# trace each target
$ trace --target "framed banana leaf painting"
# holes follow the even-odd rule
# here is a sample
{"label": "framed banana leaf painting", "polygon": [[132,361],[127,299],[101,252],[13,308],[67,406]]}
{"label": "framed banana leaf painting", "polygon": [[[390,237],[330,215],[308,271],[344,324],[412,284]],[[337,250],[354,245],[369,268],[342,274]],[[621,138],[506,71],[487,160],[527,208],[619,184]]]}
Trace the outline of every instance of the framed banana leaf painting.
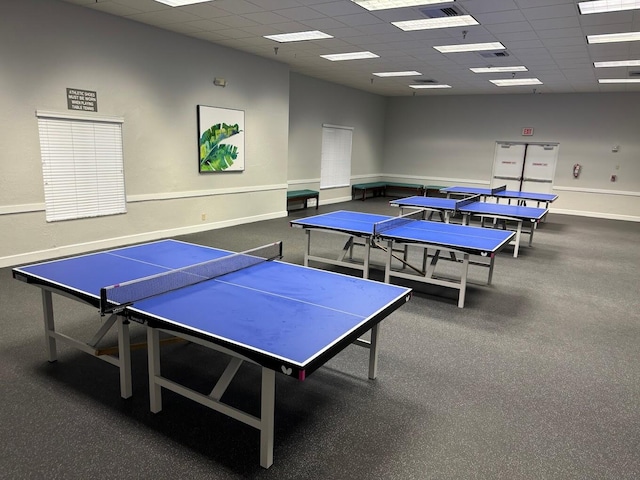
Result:
{"label": "framed banana leaf painting", "polygon": [[245,166],[244,151],[244,111],[240,110],[198,105],[198,131],[199,153],[199,172],[204,173],[244,171]]}

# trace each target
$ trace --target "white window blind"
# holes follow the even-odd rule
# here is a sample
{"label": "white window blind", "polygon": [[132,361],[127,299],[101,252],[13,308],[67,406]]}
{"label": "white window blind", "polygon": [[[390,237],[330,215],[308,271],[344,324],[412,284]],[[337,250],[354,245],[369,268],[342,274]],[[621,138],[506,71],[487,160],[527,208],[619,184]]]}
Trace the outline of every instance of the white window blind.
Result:
{"label": "white window blind", "polygon": [[320,187],[325,188],[350,186],[351,166],[352,140],[353,128],[325,124],[323,127],[322,144],[321,163],[321,176]]}
{"label": "white window blind", "polygon": [[126,200],[124,182],[122,139],[122,119],[106,118],[82,118],[61,113],[37,112],[42,160],[46,215],[47,222],[126,213]]}

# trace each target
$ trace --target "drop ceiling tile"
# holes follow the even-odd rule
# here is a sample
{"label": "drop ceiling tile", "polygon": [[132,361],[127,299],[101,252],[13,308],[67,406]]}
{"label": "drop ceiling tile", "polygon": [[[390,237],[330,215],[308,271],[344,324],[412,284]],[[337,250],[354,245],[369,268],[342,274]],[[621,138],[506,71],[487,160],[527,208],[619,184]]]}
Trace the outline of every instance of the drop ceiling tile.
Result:
{"label": "drop ceiling tile", "polygon": [[344,0],[340,1],[324,3],[319,3],[311,7],[327,16],[334,17],[344,15],[363,13],[364,9],[355,3],[348,0]]}
{"label": "drop ceiling tile", "polygon": [[565,29],[537,30],[537,34],[539,38],[543,39],[551,39],[558,38],[575,37],[585,39],[585,36],[581,28],[567,28]]}
{"label": "drop ceiling tile", "polygon": [[345,24],[334,19],[329,17],[322,18],[300,21],[312,29],[318,29],[316,30],[326,31],[326,29],[336,28],[340,28],[345,27]]}
{"label": "drop ceiling tile", "polygon": [[308,26],[301,24],[302,23],[288,21],[288,22],[279,23],[271,25],[270,26],[275,29],[280,33],[292,33],[305,31],[309,30]]}
{"label": "drop ceiling tile", "polygon": [[483,25],[490,25],[504,23],[522,22],[526,22],[527,20],[521,12],[517,10],[510,10],[501,12],[489,14],[479,14],[473,16]]}
{"label": "drop ceiling tile", "polygon": [[517,6],[514,0],[496,0],[476,1],[468,0],[458,2],[466,12],[473,15],[482,13],[501,12],[507,10],[517,10]]}
{"label": "drop ceiling tile", "polygon": [[586,38],[582,37],[564,37],[560,38],[548,38],[543,40],[542,43],[548,48],[553,48],[571,46],[578,46],[586,48],[587,44]]}
{"label": "drop ceiling tile", "polygon": [[494,34],[503,33],[509,33],[520,32],[533,31],[532,26],[527,22],[515,22],[511,23],[495,24],[487,25],[486,27],[488,31]]}
{"label": "drop ceiling tile", "polygon": [[533,40],[538,41],[539,39],[538,35],[533,31],[521,32],[505,33],[495,34],[496,39],[506,45],[509,44],[511,47],[510,42],[519,41],[529,41]]}
{"label": "drop ceiling tile", "polygon": [[184,12],[161,10],[163,11],[150,12],[126,16],[130,19],[152,25],[159,26],[176,23],[198,20],[197,16]]}
{"label": "drop ceiling tile", "polygon": [[275,13],[269,12],[258,12],[256,13],[252,13],[244,14],[243,17],[260,24],[265,25],[273,24],[278,23],[283,23],[289,19]]}
{"label": "drop ceiling tile", "polygon": [[[241,39],[253,37],[254,35],[245,31],[241,29],[226,29],[222,30],[217,30],[217,33],[224,36],[225,39]],[[239,44],[243,44],[243,42],[239,42]]]}
{"label": "drop ceiling tile", "polygon": [[282,16],[290,19],[299,21],[306,20],[316,19],[325,17],[325,15],[318,11],[307,7],[294,7],[296,8],[279,9],[275,12]]}
{"label": "drop ceiling tile", "polygon": [[581,27],[579,21],[577,17],[560,17],[562,18],[557,18],[536,20],[530,21],[532,27],[536,30],[561,29]]}
{"label": "drop ceiling tile", "polygon": [[215,5],[216,7],[228,12],[239,15],[258,12],[265,11],[265,9],[249,2],[244,0],[216,0]]}
{"label": "drop ceiling tile", "polygon": [[216,18],[215,21],[223,25],[228,28],[241,28],[251,26],[257,26],[258,23],[247,18],[243,16],[239,16],[231,15],[233,16],[228,16]]}
{"label": "drop ceiling tile", "polygon": [[191,28],[195,31],[201,30],[204,31],[209,31],[220,30],[228,28],[228,27],[220,23],[205,19],[193,21],[188,22],[184,22],[182,25],[186,28]]}
{"label": "drop ceiling tile", "polygon": [[[142,12],[151,12],[165,10],[172,8],[153,0],[111,0],[110,3],[119,4],[119,5],[138,10]],[[90,2],[93,3],[98,3],[96,2]]]}
{"label": "drop ceiling tile", "polygon": [[287,8],[292,8],[296,7],[301,4],[295,0],[249,0],[249,3],[252,3],[261,8],[268,11]]}
{"label": "drop ceiling tile", "polygon": [[368,13],[358,13],[360,14],[344,15],[334,17],[345,25],[354,26],[368,25],[379,24],[384,24],[379,18],[375,16]]}
{"label": "drop ceiling tile", "polygon": [[575,5],[571,4],[558,4],[560,5],[547,6],[532,8],[524,8],[522,12],[528,21],[533,21],[545,19],[556,19],[562,17],[573,17],[577,18],[579,14]]}
{"label": "drop ceiling tile", "polygon": [[208,3],[202,3],[180,7],[184,11],[200,17],[206,19],[212,19],[217,17],[221,17],[231,15],[231,12],[217,8],[210,2]]}

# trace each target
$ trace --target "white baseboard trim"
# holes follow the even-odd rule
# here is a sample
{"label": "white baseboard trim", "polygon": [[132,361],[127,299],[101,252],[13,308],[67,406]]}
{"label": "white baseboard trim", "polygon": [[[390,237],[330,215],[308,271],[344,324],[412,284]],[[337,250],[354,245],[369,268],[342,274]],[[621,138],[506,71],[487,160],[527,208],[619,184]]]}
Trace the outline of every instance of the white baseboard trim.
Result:
{"label": "white baseboard trim", "polygon": [[137,243],[153,241],[160,239],[201,232],[265,220],[287,217],[287,210],[249,217],[195,225],[170,229],[162,230],[106,239],[78,244],[68,245],[10,256],[0,257],[0,268],[13,266],[21,264],[32,263],[70,255],[76,255],[98,250],[118,247]]}
{"label": "white baseboard trim", "polygon": [[322,200],[319,205],[327,205],[331,204],[347,202],[352,200],[351,196],[347,197],[343,197],[335,198],[327,200]]}
{"label": "white baseboard trim", "polygon": [[548,211],[554,214],[571,215],[587,217],[608,219],[617,220],[629,221],[634,222],[640,222],[640,217],[636,216],[626,215],[612,214],[597,212],[582,211],[552,208]]}
{"label": "white baseboard trim", "polygon": [[607,195],[634,196],[640,196],[640,192],[634,191],[626,191],[606,189],[586,188],[575,187],[565,186],[554,186],[552,190],[563,191],[567,191],[579,193],[585,193]]}

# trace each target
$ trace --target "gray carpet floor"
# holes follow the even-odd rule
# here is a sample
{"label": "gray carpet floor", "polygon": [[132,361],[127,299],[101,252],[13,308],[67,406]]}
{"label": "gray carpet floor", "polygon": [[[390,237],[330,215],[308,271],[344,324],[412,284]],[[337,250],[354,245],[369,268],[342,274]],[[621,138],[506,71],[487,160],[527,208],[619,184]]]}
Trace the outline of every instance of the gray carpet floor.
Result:
{"label": "gray carpet floor", "polygon": [[[117,368],[62,345],[57,363],[46,362],[40,290],[12,279],[10,268],[0,269],[0,479],[82,479],[87,478],[200,479],[640,479],[640,223],[550,214],[535,234],[533,248],[521,247],[519,258],[512,258],[510,247],[497,257],[492,285],[470,285],[464,310],[457,308],[457,291],[413,283],[414,297],[382,323],[378,379],[367,380],[367,351],[350,346],[303,382],[277,375],[274,464],[268,471],[258,466],[259,436],[258,431],[176,395],[165,393],[162,413],[149,413],[145,350],[133,352],[133,398],[120,399]],[[286,262],[303,263],[305,233],[288,225],[288,221],[317,213],[311,209],[291,213],[289,217],[179,237],[184,240],[239,251],[283,239]],[[193,344],[175,344],[163,349],[163,372],[205,392],[223,366],[221,355]],[[56,326],[65,333],[89,340],[101,320],[93,308],[55,295]],[[233,404],[257,412],[260,374],[256,367],[244,365],[224,398]],[[344,209],[397,215],[384,198],[319,207],[319,212]],[[486,282],[486,269],[471,267],[471,279]],[[332,249],[335,235],[319,241],[320,248]],[[142,326],[131,326],[134,339],[145,335]]]}

